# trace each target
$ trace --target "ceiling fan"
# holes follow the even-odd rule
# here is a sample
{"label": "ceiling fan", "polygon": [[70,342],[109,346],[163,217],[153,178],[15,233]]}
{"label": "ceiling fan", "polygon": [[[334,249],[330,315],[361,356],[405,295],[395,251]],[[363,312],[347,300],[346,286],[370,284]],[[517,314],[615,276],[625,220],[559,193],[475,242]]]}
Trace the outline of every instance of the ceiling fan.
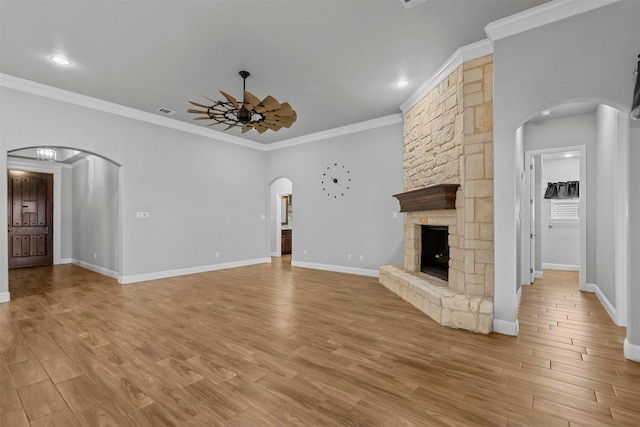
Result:
{"label": "ceiling fan", "polygon": [[254,128],[261,134],[268,130],[277,131],[284,127],[288,128],[297,120],[297,114],[287,102],[280,103],[270,95],[261,100],[246,90],[246,80],[251,74],[247,71],[240,71],[239,75],[243,78],[243,101],[238,101],[232,96],[220,90],[226,101],[216,101],[204,95],[202,96],[212,102],[212,106],[190,101],[189,103],[202,109],[189,109],[188,113],[201,114],[193,120],[211,120],[214,121],[206,126],[226,123],[227,127],[224,131],[238,126],[242,126],[242,134]]}

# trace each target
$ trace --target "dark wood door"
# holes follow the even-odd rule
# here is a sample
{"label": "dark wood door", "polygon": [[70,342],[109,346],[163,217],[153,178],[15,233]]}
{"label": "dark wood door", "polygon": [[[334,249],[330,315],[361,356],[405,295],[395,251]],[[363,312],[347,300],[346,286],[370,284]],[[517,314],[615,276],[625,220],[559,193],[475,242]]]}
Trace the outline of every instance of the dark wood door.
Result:
{"label": "dark wood door", "polygon": [[8,178],[8,222],[9,268],[53,264],[53,175],[32,172],[14,171],[9,171]]}

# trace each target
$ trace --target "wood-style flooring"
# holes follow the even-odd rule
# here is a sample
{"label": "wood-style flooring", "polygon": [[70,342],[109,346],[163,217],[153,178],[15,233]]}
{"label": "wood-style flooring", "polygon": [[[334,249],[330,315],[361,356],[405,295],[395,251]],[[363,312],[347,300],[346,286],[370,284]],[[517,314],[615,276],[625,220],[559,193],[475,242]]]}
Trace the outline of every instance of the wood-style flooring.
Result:
{"label": "wood-style flooring", "polygon": [[0,426],[240,426],[640,426],[640,365],[623,358],[624,329],[614,325],[593,294],[578,292],[576,273],[545,271],[545,279],[524,288],[519,314],[521,336],[483,335],[442,327],[376,282],[374,278],[290,267],[289,256],[265,264],[122,286],[113,280],[73,265],[10,270],[11,302],[0,305]]}

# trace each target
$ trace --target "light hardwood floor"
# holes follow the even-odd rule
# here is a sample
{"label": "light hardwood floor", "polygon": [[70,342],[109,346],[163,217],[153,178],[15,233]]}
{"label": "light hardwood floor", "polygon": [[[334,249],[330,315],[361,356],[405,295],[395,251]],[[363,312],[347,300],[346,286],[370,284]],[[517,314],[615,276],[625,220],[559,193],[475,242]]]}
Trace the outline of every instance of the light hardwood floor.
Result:
{"label": "light hardwood floor", "polygon": [[578,292],[576,273],[545,271],[545,278],[524,289],[519,313],[521,336],[485,335],[443,328],[377,283],[378,279],[290,267],[288,256],[266,264],[122,286],[110,279],[72,265],[10,270],[11,303],[0,304],[0,426],[10,426],[286,426],[640,426],[640,364],[623,359],[624,328],[614,326],[594,295]]}

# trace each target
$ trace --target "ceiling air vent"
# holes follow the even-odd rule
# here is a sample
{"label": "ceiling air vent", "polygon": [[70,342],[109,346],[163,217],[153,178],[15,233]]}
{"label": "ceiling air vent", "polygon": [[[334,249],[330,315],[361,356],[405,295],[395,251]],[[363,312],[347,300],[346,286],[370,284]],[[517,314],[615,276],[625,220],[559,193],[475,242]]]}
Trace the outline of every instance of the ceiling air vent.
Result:
{"label": "ceiling air vent", "polygon": [[171,110],[166,108],[158,108],[156,111],[163,114],[168,115],[172,115],[176,114],[176,111]]}
{"label": "ceiling air vent", "polygon": [[404,6],[404,7],[408,9],[421,3],[425,1],[426,0],[399,0]]}

